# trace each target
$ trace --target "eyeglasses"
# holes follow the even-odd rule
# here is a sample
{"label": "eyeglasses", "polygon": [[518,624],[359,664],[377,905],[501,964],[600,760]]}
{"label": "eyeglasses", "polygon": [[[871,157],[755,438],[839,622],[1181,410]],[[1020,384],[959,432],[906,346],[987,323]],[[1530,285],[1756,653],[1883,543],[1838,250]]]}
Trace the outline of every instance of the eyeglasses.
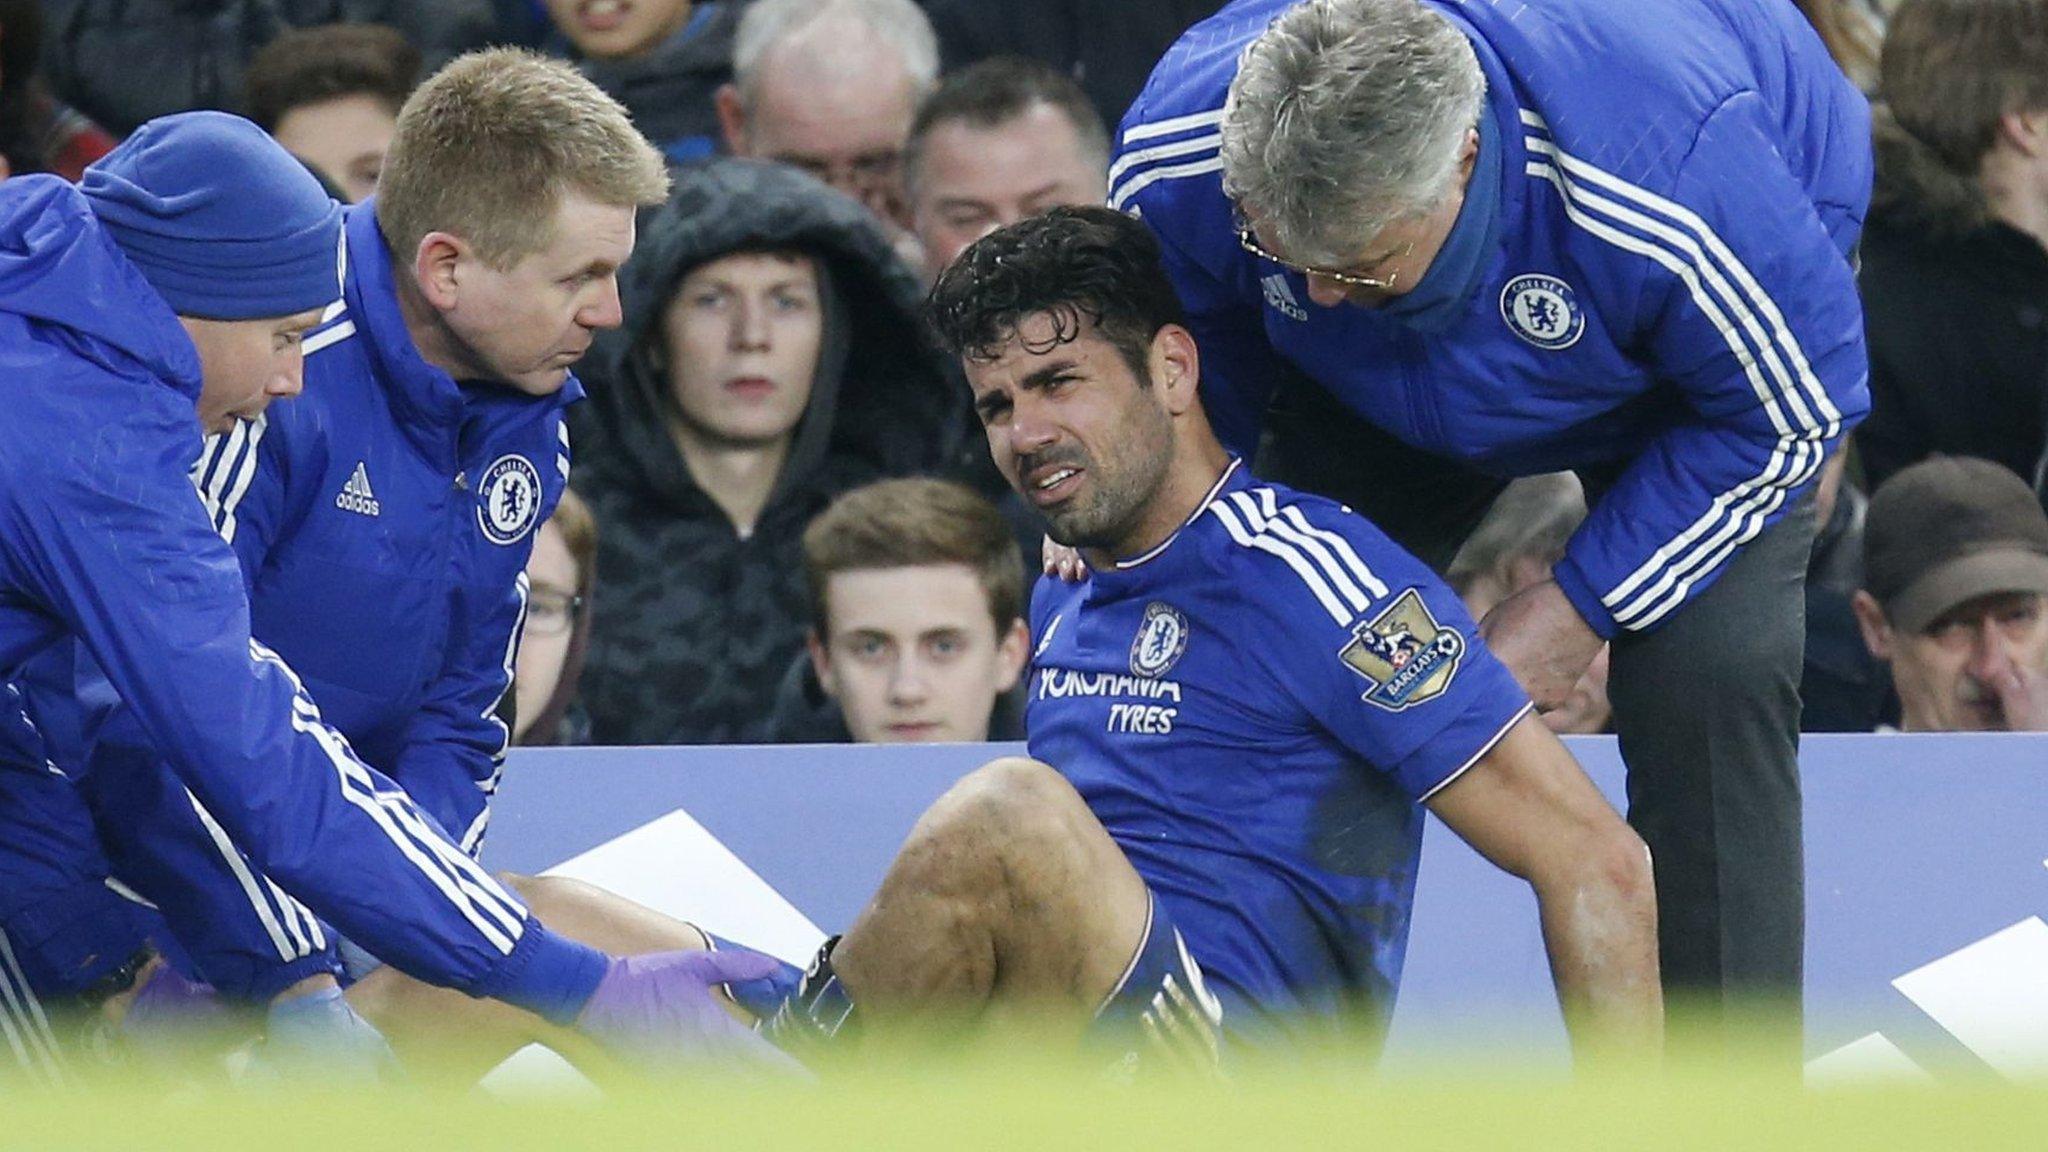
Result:
{"label": "eyeglasses", "polygon": [[[1372,277],[1296,263],[1266,249],[1257,240],[1249,223],[1241,213],[1236,213],[1233,220],[1239,244],[1248,253],[1306,277],[1315,277],[1351,287],[1392,290],[1400,279],[1398,271],[1383,277]],[[1411,240],[1401,250],[1386,257],[1387,261],[1403,258],[1412,252],[1415,243]]]}
{"label": "eyeglasses", "polygon": [[534,589],[529,593],[525,629],[525,635],[543,637],[558,636],[567,632],[584,605],[584,597],[549,589]]}
{"label": "eyeglasses", "polygon": [[860,154],[849,159],[839,159],[796,154],[778,155],[775,159],[804,171],[825,183],[860,198],[878,191],[893,190],[899,185],[903,154],[895,149]]}

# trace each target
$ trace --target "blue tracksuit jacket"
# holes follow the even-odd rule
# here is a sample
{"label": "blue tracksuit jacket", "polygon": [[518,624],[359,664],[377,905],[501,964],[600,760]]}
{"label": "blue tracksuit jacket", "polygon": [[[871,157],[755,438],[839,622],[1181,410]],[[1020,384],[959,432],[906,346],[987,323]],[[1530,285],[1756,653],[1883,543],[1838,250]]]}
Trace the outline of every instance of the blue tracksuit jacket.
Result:
{"label": "blue tracksuit jacket", "polygon": [[1775,0],[1427,0],[1469,36],[1485,71],[1498,158],[1498,237],[1456,313],[1425,331],[1358,306],[1314,307],[1301,277],[1244,251],[1220,180],[1220,114],[1240,54],[1290,0],[1239,0],[1190,30],[1164,57],[1122,124],[1111,176],[1111,204],[1141,215],[1159,237],[1202,350],[1205,399],[1220,435],[1235,451],[1250,452],[1282,364],[1302,371],[1359,414],[1411,444],[1504,475],[1620,465],[1619,478],[1571,541],[1555,575],[1565,593],[1600,634],[1652,629],[1711,583],[1737,550],[1785,511],[1868,404],[1866,354],[1850,259],[1867,202],[1872,171],[1867,107],[1791,3]]}
{"label": "blue tracksuit jacket", "polygon": [[573,377],[553,396],[533,397],[499,385],[458,383],[419,357],[400,312],[391,261],[377,227],[374,201],[351,210],[347,220],[343,302],[308,339],[304,395],[212,442],[193,477],[222,534],[232,545],[248,577],[254,630],[302,675],[327,716],[365,760],[387,772],[474,854],[510,735],[496,712],[508,688],[526,593],[524,570],[536,531],[567,487],[569,451],[564,411],[583,394]]}
{"label": "blue tracksuit jacket", "polygon": [[[201,382],[197,353],[174,316],[100,228],[84,198],[62,180],[31,176],[0,189],[0,438],[0,679],[16,680],[31,656],[71,639],[80,642],[105,679],[79,685],[88,718],[79,729],[120,745],[152,747],[170,758],[180,784],[259,868],[349,935],[408,972],[481,995],[496,995],[561,1016],[595,985],[602,958],[529,922],[526,911],[386,778],[368,767],[323,719],[299,676],[272,648],[253,640],[241,569],[187,476],[202,446],[193,408]],[[526,519],[507,510],[500,524]]]}
{"label": "blue tracksuit jacket", "polygon": [[[554,395],[534,397],[495,385],[462,385],[419,357],[400,311],[392,267],[371,203],[352,210],[346,225],[342,300],[307,338],[303,396],[209,441],[191,475],[215,527],[235,550],[248,584],[254,633],[288,661],[359,756],[389,775],[473,856],[479,850],[509,735],[497,709],[509,686],[526,591],[524,568],[535,531],[567,486],[568,451],[563,409],[582,394],[573,378]],[[158,904],[201,973],[229,994],[260,999],[334,963],[325,933],[275,886],[254,875],[233,843],[173,785],[148,748],[101,739],[85,786],[116,873]],[[44,722],[68,704],[31,691]],[[95,945],[101,933],[73,933],[78,946]]]}

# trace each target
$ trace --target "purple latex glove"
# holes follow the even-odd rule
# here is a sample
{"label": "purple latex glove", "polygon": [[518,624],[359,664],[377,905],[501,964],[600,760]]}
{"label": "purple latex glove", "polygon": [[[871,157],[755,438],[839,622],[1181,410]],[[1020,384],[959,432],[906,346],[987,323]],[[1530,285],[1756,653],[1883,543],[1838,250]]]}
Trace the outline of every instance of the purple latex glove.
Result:
{"label": "purple latex glove", "polygon": [[722,951],[680,951],[614,958],[578,1021],[579,1029],[619,1052],[663,1066],[711,1067],[745,1073],[804,1074],[801,1066],[731,1014],[714,988],[725,983],[762,979],[779,971],[780,963],[772,957],[743,950]]}
{"label": "purple latex glove", "polygon": [[166,961],[155,961],[121,1020],[118,1030],[121,1043],[152,1061],[170,1065],[188,1058],[193,1046],[221,1036],[237,1027],[234,1010],[211,985],[187,979]]}

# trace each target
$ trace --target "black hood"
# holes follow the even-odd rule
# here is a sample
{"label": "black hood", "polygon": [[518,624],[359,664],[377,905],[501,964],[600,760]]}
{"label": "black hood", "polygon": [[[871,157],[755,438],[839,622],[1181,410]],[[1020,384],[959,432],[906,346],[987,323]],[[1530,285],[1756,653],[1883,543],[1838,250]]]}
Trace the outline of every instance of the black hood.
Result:
{"label": "black hood", "polygon": [[955,392],[922,326],[920,284],[864,207],[797,170],[764,161],[722,157],[680,167],[668,202],[642,217],[636,251],[621,277],[624,325],[599,339],[580,374],[589,393],[577,456],[608,479],[681,506],[697,492],[667,428],[673,403],[657,357],[659,319],[684,275],[701,264],[737,251],[767,249],[804,252],[818,261],[825,330],[813,393],[777,487],[778,493],[805,486],[828,457],[853,462],[884,475],[926,470],[949,458],[965,397]]}

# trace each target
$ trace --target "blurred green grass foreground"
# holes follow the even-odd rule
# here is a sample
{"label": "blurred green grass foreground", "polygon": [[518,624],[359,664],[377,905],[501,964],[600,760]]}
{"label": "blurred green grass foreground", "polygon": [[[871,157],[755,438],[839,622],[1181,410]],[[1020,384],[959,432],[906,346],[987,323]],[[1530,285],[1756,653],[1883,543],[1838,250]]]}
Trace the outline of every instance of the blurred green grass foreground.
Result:
{"label": "blurred green grass foreground", "polygon": [[1571,1076],[1497,1054],[1464,1067],[1445,1064],[1414,1072],[1375,1072],[1366,1061],[1327,1056],[1237,1069],[1229,1076],[1111,1083],[1101,1069],[1022,1055],[910,1066],[837,1068],[815,1082],[740,1081],[701,1071],[596,1090],[524,1083],[491,1091],[440,1086],[417,1078],[404,1085],[278,1085],[196,1088],[102,1080],[91,1087],[36,1091],[0,1086],[0,1149],[42,1152],[371,1152],[375,1150],[570,1149],[744,1152],[749,1149],[1310,1149],[1314,1148],[1582,1150],[1925,1149],[2048,1149],[2048,1084],[2013,1084],[1990,1077],[1801,1086],[1793,1072],[1768,1058],[1723,1058],[1664,1068],[1614,1067]]}

